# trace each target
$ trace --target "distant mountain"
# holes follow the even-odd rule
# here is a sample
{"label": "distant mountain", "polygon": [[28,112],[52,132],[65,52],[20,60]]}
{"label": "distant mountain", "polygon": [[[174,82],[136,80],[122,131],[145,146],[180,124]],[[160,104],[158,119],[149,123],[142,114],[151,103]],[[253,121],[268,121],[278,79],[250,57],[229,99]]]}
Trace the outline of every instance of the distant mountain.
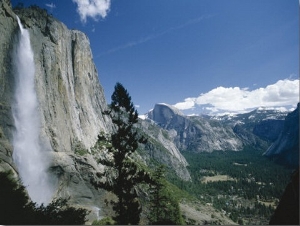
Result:
{"label": "distant mountain", "polygon": [[234,114],[219,116],[204,115],[198,116],[187,116],[171,105],[165,104],[156,104],[153,110],[149,111],[148,114],[143,118],[148,118],[154,121],[160,127],[169,131],[172,135],[174,142],[178,148],[182,151],[202,152],[205,151],[210,152],[214,150],[231,150],[238,151],[243,149],[244,147],[249,146],[266,150],[271,143],[277,139],[283,127],[284,119],[288,112],[279,111],[263,108],[259,108],[248,113],[240,114]]}
{"label": "distant mountain", "polygon": [[273,159],[275,159],[276,162],[294,167],[299,166],[299,102],[296,109],[287,115],[284,122],[283,128],[279,136],[273,144],[269,148],[264,155]]}
{"label": "distant mountain", "polygon": [[246,124],[251,123],[257,123],[266,120],[284,120],[286,116],[288,113],[288,111],[282,111],[261,107],[246,113],[236,114],[225,114],[221,116],[207,116],[213,119],[230,122],[238,122]]}
{"label": "distant mountain", "polygon": [[187,150],[191,151],[196,152],[231,149],[232,150],[238,150],[242,148],[242,144],[234,133],[231,129],[223,126],[217,121],[213,120],[209,120],[203,117],[196,116],[190,117],[184,115],[177,109],[169,105],[165,104],[156,104],[153,110],[149,112],[148,117],[154,121],[160,126],[165,129],[171,132],[174,141],[177,147],[181,150]]}
{"label": "distant mountain", "polygon": [[283,128],[284,120],[288,112],[286,111],[282,111],[271,109],[261,107],[247,113],[239,114],[232,115],[232,114],[228,115],[218,116],[212,116],[209,118],[219,120],[229,125],[234,126],[238,125],[248,131],[249,131],[260,138],[264,140],[274,142],[278,137]]}

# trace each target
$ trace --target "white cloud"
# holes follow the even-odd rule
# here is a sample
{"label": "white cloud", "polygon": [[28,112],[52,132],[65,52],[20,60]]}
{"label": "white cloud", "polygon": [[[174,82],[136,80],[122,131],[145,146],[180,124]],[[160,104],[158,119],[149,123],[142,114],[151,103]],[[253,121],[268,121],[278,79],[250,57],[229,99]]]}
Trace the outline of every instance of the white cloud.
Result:
{"label": "white cloud", "polygon": [[205,110],[221,111],[242,112],[249,109],[257,108],[261,106],[268,107],[275,107],[292,106],[296,105],[299,101],[299,79],[295,80],[286,79],[284,80],[278,80],[275,84],[269,85],[263,88],[259,88],[251,91],[247,88],[231,87],[228,88],[220,86],[206,93],[202,93],[199,97],[195,98],[187,98],[182,102],[173,105],[177,108],[181,110],[185,110],[192,109],[198,106],[203,106],[208,105],[210,106],[209,110],[206,106]]}
{"label": "white cloud", "polygon": [[51,9],[51,10],[57,7],[56,6],[52,1],[52,3],[44,4]]}
{"label": "white cloud", "polygon": [[181,110],[193,109],[195,105],[195,102],[196,98],[187,98],[183,101],[185,102],[180,102],[174,105],[174,107],[175,107]]}
{"label": "white cloud", "polygon": [[106,17],[109,10],[110,10],[111,0],[73,0],[73,2],[77,4],[77,11],[79,14],[82,22],[85,23],[87,19],[87,17],[90,17],[95,20],[98,20],[99,16],[103,18],[105,18]]}

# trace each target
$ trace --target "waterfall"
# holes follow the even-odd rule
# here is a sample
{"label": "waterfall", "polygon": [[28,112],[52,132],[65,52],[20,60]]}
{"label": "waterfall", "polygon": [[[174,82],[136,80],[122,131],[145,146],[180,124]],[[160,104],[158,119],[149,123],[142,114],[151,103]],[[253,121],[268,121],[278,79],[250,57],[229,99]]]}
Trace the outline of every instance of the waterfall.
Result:
{"label": "waterfall", "polygon": [[55,185],[54,180],[47,171],[49,169],[50,161],[48,156],[49,152],[44,147],[43,143],[40,138],[40,130],[41,128],[38,101],[35,89],[35,71],[34,56],[30,42],[30,34],[22,25],[19,18],[17,17],[19,28],[20,30],[17,41],[14,47],[12,64],[13,64],[15,79],[15,89],[14,102],[12,109],[13,116],[15,123],[15,131],[13,135],[13,159],[17,168],[23,184],[26,188],[31,199],[38,204],[47,204],[50,202],[55,190]]}

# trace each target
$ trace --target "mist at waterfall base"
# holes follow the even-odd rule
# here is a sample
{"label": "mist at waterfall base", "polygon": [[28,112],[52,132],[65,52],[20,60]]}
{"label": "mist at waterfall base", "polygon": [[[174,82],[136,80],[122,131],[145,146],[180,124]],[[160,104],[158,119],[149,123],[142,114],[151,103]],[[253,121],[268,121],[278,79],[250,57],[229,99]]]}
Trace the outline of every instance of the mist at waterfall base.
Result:
{"label": "mist at waterfall base", "polygon": [[14,149],[13,154],[13,158],[24,186],[25,186],[32,201],[37,203],[39,205],[43,203],[48,205],[54,193],[56,184],[55,179],[51,177],[47,171],[49,169],[50,163],[49,151],[44,146],[40,136],[40,127],[41,129],[37,95],[35,91],[35,71],[34,56],[30,42],[30,34],[22,25],[18,17],[19,30],[13,51],[13,69],[15,81],[15,90],[14,103],[12,107],[13,115],[15,123],[15,131],[13,135],[13,143]]}

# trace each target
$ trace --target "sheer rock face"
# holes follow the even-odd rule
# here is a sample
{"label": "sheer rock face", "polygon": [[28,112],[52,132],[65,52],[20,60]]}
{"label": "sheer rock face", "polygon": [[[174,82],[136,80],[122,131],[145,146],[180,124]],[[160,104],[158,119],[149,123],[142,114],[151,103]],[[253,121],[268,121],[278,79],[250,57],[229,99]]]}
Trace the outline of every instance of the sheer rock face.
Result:
{"label": "sheer rock face", "polygon": [[23,10],[18,13],[24,25],[30,30],[32,46],[35,54],[36,76],[36,89],[41,111],[41,116],[43,129],[47,137],[50,137],[50,142],[52,147],[55,151],[66,152],[70,152],[79,143],[83,148],[88,149],[94,144],[100,131],[109,132],[110,122],[101,114],[106,106],[103,90],[98,80],[98,75],[92,57],[89,40],[82,32],[74,30],[68,30],[65,25],[46,14],[44,15],[40,9],[34,10]]}
{"label": "sheer rock face", "polygon": [[280,134],[283,128],[284,122],[284,120],[270,119],[266,120],[265,120],[255,126],[253,130],[253,133],[263,139],[272,141],[272,142],[276,141],[276,140]]}
{"label": "sheer rock face", "polygon": [[156,104],[152,112],[148,113],[148,117],[153,120],[159,125],[163,128],[169,131],[173,134],[173,138],[176,145],[180,150],[185,150],[197,152],[207,151],[210,152],[214,150],[238,150],[242,149],[243,145],[242,141],[229,126],[225,126],[215,121],[211,121],[200,117],[189,117],[185,116],[176,109],[166,104]]}
{"label": "sheer rock face", "polygon": [[[38,98],[41,126],[40,136],[42,141],[52,157],[52,165],[50,171],[58,180],[56,196],[71,197],[71,202],[83,206],[93,206],[101,199],[103,192],[98,192],[90,185],[90,178],[94,177],[96,171],[103,170],[92,155],[88,153],[95,143],[100,132],[109,133],[112,127],[110,120],[101,113],[107,106],[102,88],[99,82],[97,71],[93,62],[89,41],[85,34],[79,31],[67,29],[65,25],[48,15],[46,11],[34,7],[23,9],[12,10],[9,0],[0,1],[0,127],[0,170],[12,170],[17,173],[12,157],[13,148],[12,139],[14,128],[14,120],[12,116],[11,108],[14,100],[15,85],[12,61],[12,51],[19,29],[16,17],[18,15],[23,25],[30,32],[31,45],[34,53],[35,67],[35,86]],[[82,150],[86,152],[83,156],[75,152]]]}
{"label": "sheer rock face", "polygon": [[13,43],[14,35],[17,24],[9,1],[5,0],[5,1],[0,2],[0,63],[0,160],[1,158],[0,166],[0,170],[15,170],[13,162],[11,157],[12,155],[12,146],[10,140],[12,136],[12,132],[14,123],[11,111],[11,104],[13,96],[13,89],[14,83],[13,74],[11,70],[11,51],[13,47]]}
{"label": "sheer rock face", "polygon": [[277,139],[269,148],[264,154],[264,155],[268,157],[273,158],[279,163],[292,167],[299,167],[299,106],[299,102],[297,107],[294,111],[287,115],[286,120],[285,118],[283,129]]}
{"label": "sheer rock face", "polygon": [[[50,16],[43,10],[35,8],[31,8],[16,11],[26,29],[30,31],[31,43],[35,58],[35,76],[36,90],[39,103],[40,114],[42,125],[42,135],[48,140],[53,150],[59,152],[71,152],[75,146],[79,145],[83,148],[88,149],[93,146],[100,131],[107,132],[111,131],[111,123],[107,117],[103,116],[102,112],[106,107],[106,102],[104,96],[103,90],[98,80],[98,75],[93,61],[88,38],[82,32],[74,30],[68,30],[66,26]],[[9,1],[4,1],[0,3],[1,30],[0,35],[0,47],[2,53],[0,57],[0,73],[1,120],[0,124],[3,130],[1,134],[9,140],[12,138],[13,120],[11,114],[11,104],[13,103],[14,83],[14,77],[11,63],[12,55],[11,51],[18,28],[16,15],[11,9]]]}
{"label": "sheer rock face", "polygon": [[187,168],[188,164],[186,160],[179,150],[173,142],[172,133],[157,126],[153,121],[149,120],[140,120],[141,128],[148,140],[146,144],[141,146],[145,153],[140,153],[146,163],[146,164],[151,166],[151,161],[155,161],[161,164],[169,166],[175,173],[178,177],[185,181],[191,180],[191,177]]}

